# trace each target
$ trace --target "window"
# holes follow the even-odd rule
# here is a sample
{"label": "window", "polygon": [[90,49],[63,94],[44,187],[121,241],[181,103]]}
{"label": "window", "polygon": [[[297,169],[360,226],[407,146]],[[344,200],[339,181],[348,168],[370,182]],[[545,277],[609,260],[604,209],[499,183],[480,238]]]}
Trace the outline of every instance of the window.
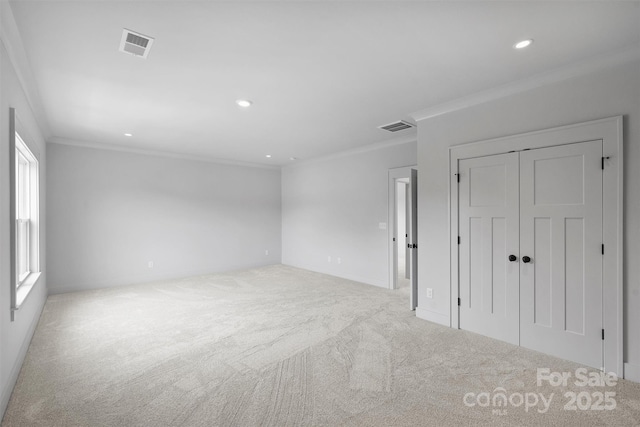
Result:
{"label": "window", "polygon": [[38,202],[39,197],[38,178],[38,161],[18,133],[15,133],[15,219],[15,246],[16,280],[15,286],[18,291],[18,305],[21,301],[20,294],[24,294],[22,298],[26,297],[27,292],[20,292],[22,286],[29,287],[35,283],[39,269]]}
{"label": "window", "polygon": [[[29,162],[24,154],[16,146],[16,163],[17,169],[16,184],[16,231],[17,253],[17,273],[18,281],[17,286],[23,283],[30,273],[29,258],[29,227],[30,223],[29,206],[30,193],[29,172]],[[16,141],[21,140],[17,134]]]}

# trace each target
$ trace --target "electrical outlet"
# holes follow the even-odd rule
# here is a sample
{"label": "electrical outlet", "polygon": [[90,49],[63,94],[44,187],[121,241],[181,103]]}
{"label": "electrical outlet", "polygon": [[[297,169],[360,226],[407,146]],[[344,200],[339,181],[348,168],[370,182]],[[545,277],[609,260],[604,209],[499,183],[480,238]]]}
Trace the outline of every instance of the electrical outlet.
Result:
{"label": "electrical outlet", "polygon": [[341,262],[341,257],[338,257],[337,260],[337,264],[341,264],[342,260]]}
{"label": "electrical outlet", "polygon": [[150,269],[154,268],[154,263],[153,261],[149,261],[148,264],[148,268]]}
{"label": "electrical outlet", "polygon": [[268,256],[269,254],[269,250],[267,250],[269,249],[265,250],[265,256]]}
{"label": "electrical outlet", "polygon": [[426,290],[427,296],[426,294],[427,298],[433,298],[433,289],[431,288],[427,288]]}
{"label": "electrical outlet", "polygon": [[332,259],[331,256],[328,256],[327,258],[327,262],[331,263]]}
{"label": "electrical outlet", "polygon": [[379,229],[384,230],[388,229],[387,228],[387,223],[383,222],[380,222],[379,225]]}

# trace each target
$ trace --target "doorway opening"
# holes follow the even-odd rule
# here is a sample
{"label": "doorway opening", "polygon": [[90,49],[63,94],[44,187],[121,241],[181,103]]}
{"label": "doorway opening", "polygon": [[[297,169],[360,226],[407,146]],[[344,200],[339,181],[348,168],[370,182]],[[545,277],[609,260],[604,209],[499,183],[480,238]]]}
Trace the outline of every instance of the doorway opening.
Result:
{"label": "doorway opening", "polygon": [[415,310],[417,303],[417,168],[409,167],[390,169],[389,174],[389,275],[389,288],[408,294],[410,310]]}
{"label": "doorway opening", "polygon": [[396,255],[397,259],[396,278],[396,288],[399,289],[409,288],[410,284],[411,262],[410,249],[408,246],[409,241],[410,209],[410,185],[409,178],[401,178],[396,180],[396,214],[395,221],[397,240]]}

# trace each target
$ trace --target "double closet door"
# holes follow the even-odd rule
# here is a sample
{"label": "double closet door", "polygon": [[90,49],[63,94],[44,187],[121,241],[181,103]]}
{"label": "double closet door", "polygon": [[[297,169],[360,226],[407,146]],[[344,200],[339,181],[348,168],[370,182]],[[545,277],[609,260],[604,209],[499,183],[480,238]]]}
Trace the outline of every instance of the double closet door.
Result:
{"label": "double closet door", "polygon": [[603,303],[603,178],[601,166],[603,143],[599,140],[460,160],[458,164],[459,183],[458,196],[459,327],[491,337],[598,368],[603,367]]}

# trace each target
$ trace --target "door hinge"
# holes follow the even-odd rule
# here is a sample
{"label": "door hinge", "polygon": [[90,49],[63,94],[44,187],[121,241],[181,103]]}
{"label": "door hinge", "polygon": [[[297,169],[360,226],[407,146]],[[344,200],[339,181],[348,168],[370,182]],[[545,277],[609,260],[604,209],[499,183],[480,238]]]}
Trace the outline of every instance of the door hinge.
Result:
{"label": "door hinge", "polygon": [[417,249],[417,244],[413,243],[415,244],[412,244],[412,248]]}
{"label": "door hinge", "polygon": [[394,242],[396,242],[396,238],[394,236],[393,241]]}
{"label": "door hinge", "polygon": [[601,160],[601,169],[604,170],[605,166],[605,160],[607,160],[611,158],[608,156],[605,157],[602,157]]}
{"label": "door hinge", "polygon": [[456,176],[456,179],[459,184],[460,182],[460,174],[458,173],[453,174]]}
{"label": "door hinge", "polygon": [[605,338],[605,336],[604,332],[605,332],[603,328],[601,331],[602,335],[600,336],[602,336],[602,340],[606,339]]}
{"label": "door hinge", "polygon": [[457,300],[458,306],[461,306],[461,298],[458,298]]}
{"label": "door hinge", "polygon": [[601,247],[601,252],[604,256],[605,251],[604,244],[602,244]]}
{"label": "door hinge", "polygon": [[457,241],[458,244],[461,244],[461,238],[462,237],[458,236]]}

